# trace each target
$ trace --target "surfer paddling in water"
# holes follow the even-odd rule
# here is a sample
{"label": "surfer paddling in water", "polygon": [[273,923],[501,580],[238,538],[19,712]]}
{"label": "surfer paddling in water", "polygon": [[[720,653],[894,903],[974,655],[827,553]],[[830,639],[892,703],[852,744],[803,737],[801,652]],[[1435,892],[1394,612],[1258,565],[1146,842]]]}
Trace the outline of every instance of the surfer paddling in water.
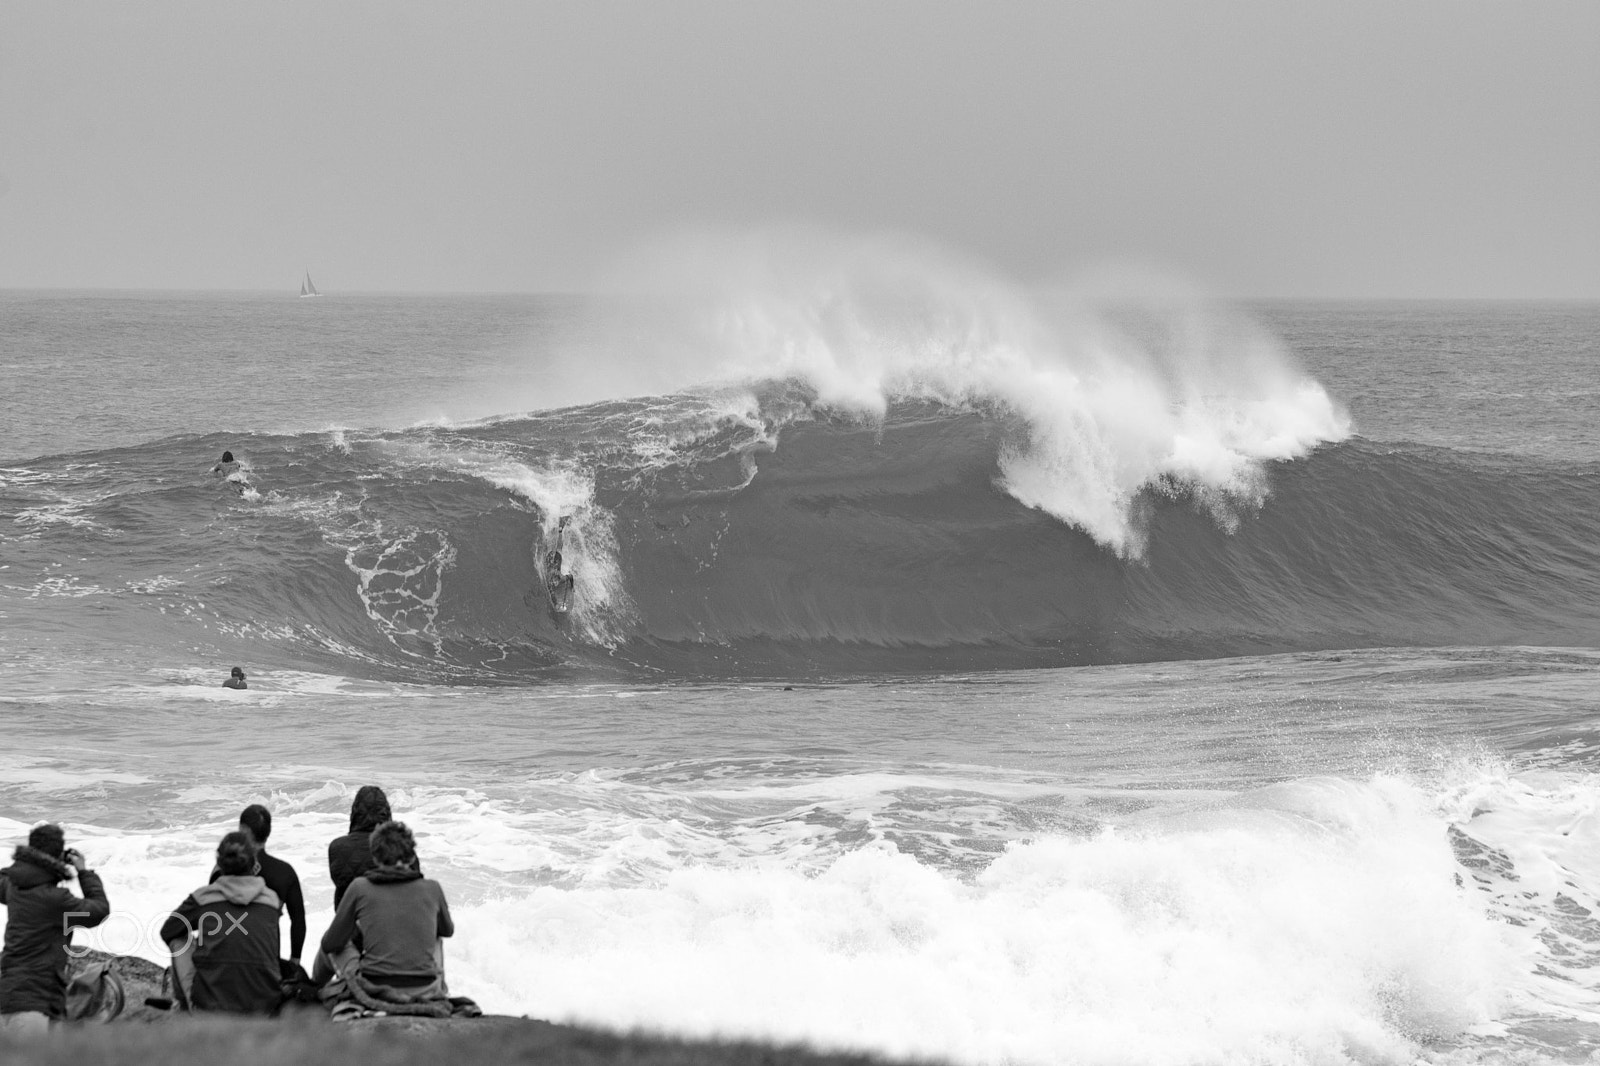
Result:
{"label": "surfer paddling in water", "polygon": [[563,560],[562,549],[565,529],[571,516],[562,516],[558,522],[554,546],[546,555],[545,564],[545,583],[552,610],[559,614],[563,614],[570,610],[575,581],[572,573],[562,574]]}
{"label": "surfer paddling in water", "polygon": [[227,450],[222,453],[220,461],[212,467],[210,473],[221,476],[239,495],[243,496],[251,488],[247,474],[239,461],[235,459],[231,450]]}

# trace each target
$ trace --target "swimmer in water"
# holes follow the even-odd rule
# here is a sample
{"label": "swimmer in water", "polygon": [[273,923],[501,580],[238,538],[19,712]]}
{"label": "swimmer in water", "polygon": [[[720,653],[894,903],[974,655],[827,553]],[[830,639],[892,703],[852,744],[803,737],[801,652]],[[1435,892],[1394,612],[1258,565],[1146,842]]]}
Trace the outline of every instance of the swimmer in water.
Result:
{"label": "swimmer in water", "polygon": [[248,687],[244,671],[238,666],[233,666],[229,677],[222,683],[222,687],[237,690],[246,690]]}
{"label": "swimmer in water", "polygon": [[211,473],[218,474],[228,477],[239,472],[241,464],[235,460],[231,451],[224,451],[220,461],[211,469]]}

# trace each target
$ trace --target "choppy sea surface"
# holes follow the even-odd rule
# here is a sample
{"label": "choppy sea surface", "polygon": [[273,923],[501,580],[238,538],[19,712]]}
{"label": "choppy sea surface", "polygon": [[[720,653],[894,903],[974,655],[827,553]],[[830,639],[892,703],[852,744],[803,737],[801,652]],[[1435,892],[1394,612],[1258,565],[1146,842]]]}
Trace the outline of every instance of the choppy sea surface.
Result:
{"label": "choppy sea surface", "polygon": [[[0,844],[59,819],[105,878],[116,916],[88,942],[160,958],[152,930],[207,873],[215,842],[250,801],[275,811],[271,850],[295,863],[306,885],[314,940],[332,917],[325,854],[361,784],[382,784],[456,913],[450,984],[493,1011],[683,1035],[749,1037],[966,1063],[1593,1062],[1600,1039],[1600,304],[1093,302],[906,271],[903,266],[670,308],[564,297],[0,292]],[[543,582],[560,519],[572,611],[552,612]],[[243,464],[233,482],[209,472],[225,448]],[[248,692],[219,688],[231,665],[249,672]]]}

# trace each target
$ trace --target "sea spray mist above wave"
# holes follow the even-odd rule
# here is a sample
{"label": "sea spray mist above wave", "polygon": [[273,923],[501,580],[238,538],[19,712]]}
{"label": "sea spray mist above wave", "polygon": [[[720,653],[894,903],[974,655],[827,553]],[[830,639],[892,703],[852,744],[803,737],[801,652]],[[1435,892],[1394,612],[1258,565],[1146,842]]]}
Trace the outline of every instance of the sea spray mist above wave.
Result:
{"label": "sea spray mist above wave", "polygon": [[1263,462],[1301,457],[1317,444],[1349,436],[1349,417],[1267,332],[1242,315],[1166,286],[1025,289],[938,250],[902,238],[852,239],[794,230],[733,237],[696,237],[664,242],[634,259],[621,285],[664,297],[619,313],[612,337],[584,351],[584,369],[564,382],[573,395],[664,394],[701,384],[795,380],[814,390],[816,406],[879,421],[896,400],[923,400],[989,412],[1016,420],[1000,456],[999,483],[1014,498],[1082,529],[1120,554],[1138,556],[1145,545],[1133,508],[1142,490],[1184,488],[1228,524],[1234,505],[1257,506],[1265,495]]}

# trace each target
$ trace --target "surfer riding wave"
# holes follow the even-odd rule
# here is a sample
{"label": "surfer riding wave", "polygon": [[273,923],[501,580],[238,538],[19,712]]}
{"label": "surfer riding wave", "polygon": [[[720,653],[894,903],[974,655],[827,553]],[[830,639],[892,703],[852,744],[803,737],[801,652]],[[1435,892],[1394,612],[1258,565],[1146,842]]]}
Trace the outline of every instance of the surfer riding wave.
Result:
{"label": "surfer riding wave", "polygon": [[552,610],[559,614],[563,614],[570,610],[574,589],[575,579],[571,573],[563,574],[563,560],[562,549],[565,530],[571,516],[562,516],[558,521],[554,545],[548,552],[545,559],[545,582]]}

